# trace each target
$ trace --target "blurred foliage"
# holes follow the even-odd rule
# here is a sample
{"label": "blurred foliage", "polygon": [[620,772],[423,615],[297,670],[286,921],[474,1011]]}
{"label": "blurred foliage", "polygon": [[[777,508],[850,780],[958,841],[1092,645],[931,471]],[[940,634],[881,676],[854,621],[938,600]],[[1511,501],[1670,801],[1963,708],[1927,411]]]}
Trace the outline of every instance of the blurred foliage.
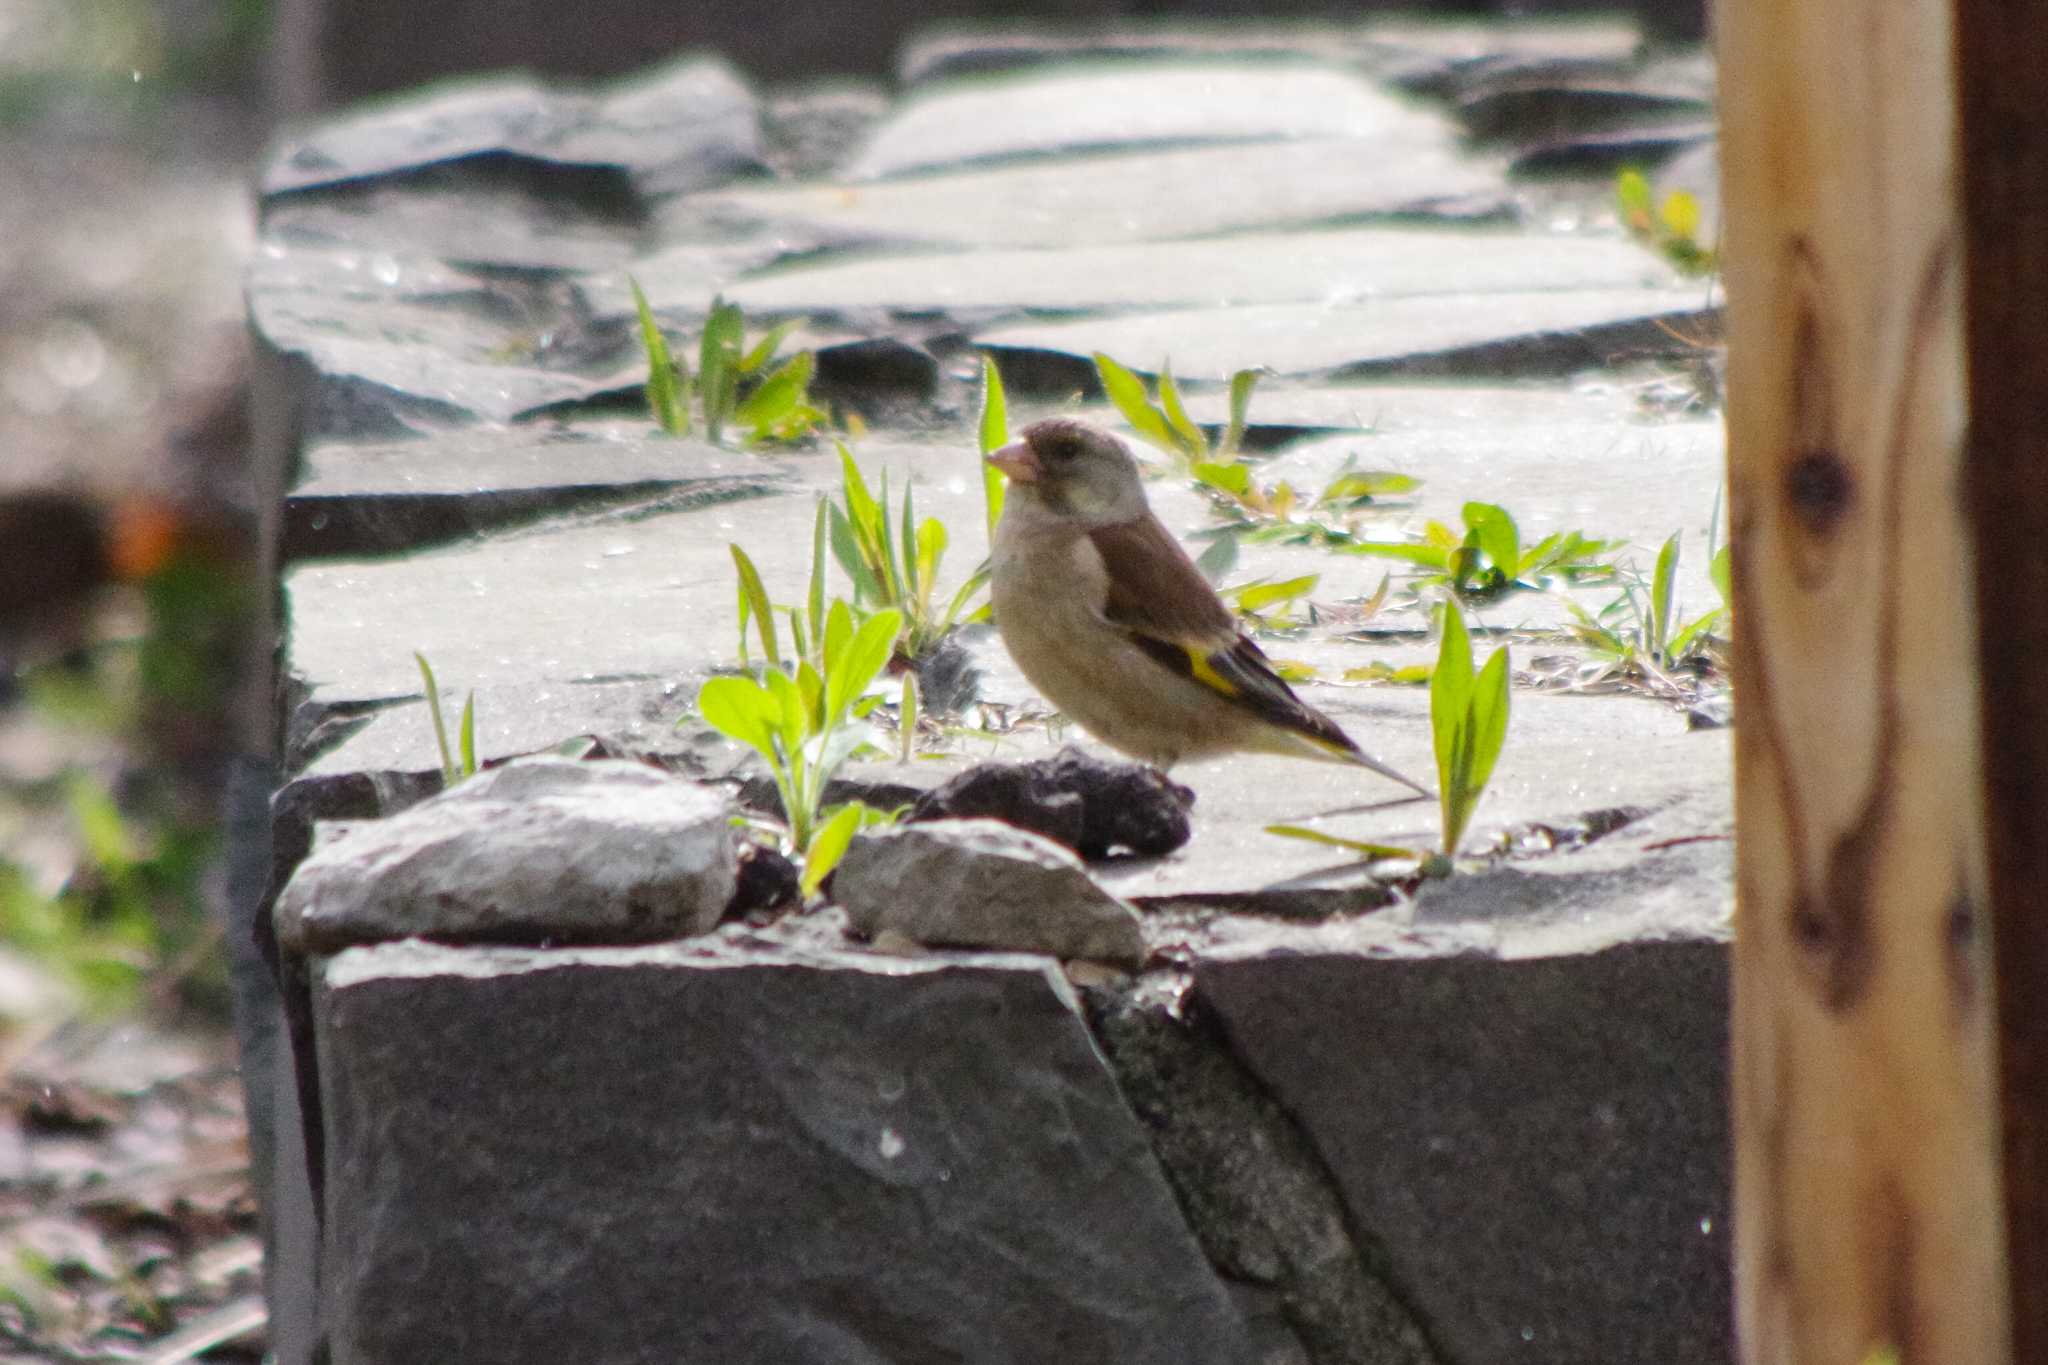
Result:
{"label": "blurred foliage", "polygon": [[25,125],[89,108],[95,121],[143,123],[155,114],[166,96],[184,92],[249,95],[255,88],[272,18],[272,0],[18,0],[0,9],[0,127]]}
{"label": "blurred foliage", "polygon": [[0,829],[58,830],[75,855],[67,876],[53,887],[47,857],[39,874],[24,862],[0,852],[0,943],[37,964],[93,1012],[115,1012],[136,1004],[146,986],[217,1014],[226,1010],[226,981],[203,891],[219,850],[213,757],[223,735],[251,600],[245,580],[221,557],[203,548],[179,552],[137,585],[143,629],[131,638],[104,638],[78,658],[37,666],[20,679],[25,721],[45,734],[61,759],[51,771],[8,783],[0,804]]}

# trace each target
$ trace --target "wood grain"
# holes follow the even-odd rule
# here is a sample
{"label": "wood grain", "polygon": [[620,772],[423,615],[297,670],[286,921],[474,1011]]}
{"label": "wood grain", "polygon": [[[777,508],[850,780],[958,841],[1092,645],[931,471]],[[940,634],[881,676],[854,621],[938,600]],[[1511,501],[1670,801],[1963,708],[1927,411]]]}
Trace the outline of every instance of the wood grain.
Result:
{"label": "wood grain", "polygon": [[1733,1025],[1738,1331],[1745,1362],[1856,1365],[1886,1347],[1906,1361],[1970,1365],[2007,1358],[1988,940],[1979,908],[1988,903],[1981,810],[1973,564],[1963,503],[1962,259],[1957,212],[1949,10],[1937,0],[1732,0],[1718,15],[1729,336],[1728,414],[1737,668],[1738,910]]}

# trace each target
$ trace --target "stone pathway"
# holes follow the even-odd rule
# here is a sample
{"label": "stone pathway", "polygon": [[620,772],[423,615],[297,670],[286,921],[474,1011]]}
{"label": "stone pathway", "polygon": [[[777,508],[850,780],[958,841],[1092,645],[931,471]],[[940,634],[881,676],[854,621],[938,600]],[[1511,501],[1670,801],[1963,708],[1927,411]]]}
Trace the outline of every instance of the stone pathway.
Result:
{"label": "stone pathway", "polygon": [[[1195,35],[1091,53],[1064,41],[944,39],[913,49],[903,96],[848,138],[846,101],[821,122],[845,153],[814,179],[775,179],[763,160],[805,124],[801,100],[764,103],[716,60],[690,59],[592,94],[499,80],[334,122],[282,151],[269,170],[248,306],[300,417],[301,458],[284,515],[288,776],[311,781],[434,767],[414,650],[456,698],[474,688],[482,756],[531,752],[588,733],[711,777],[750,772],[739,748],[683,716],[704,677],[735,662],[734,541],[783,601],[802,592],[814,505],[840,477],[830,449],[752,452],[662,436],[645,416],[629,275],[675,338],[694,338],[716,296],[742,304],[750,327],[800,319],[791,342],[816,351],[819,395],[864,419],[855,454],[949,528],[946,590],[986,551],[973,425],[981,355],[1002,366],[1013,420],[1074,409],[1114,424],[1088,357],[1100,350],[1149,375],[1170,361],[1198,421],[1220,422],[1232,371],[1266,370],[1250,408],[1258,478],[1317,490],[1347,464],[1415,475],[1421,490],[1365,529],[1391,540],[1476,498],[1509,507],[1529,541],[1559,529],[1627,540],[1644,571],[1672,531],[1687,537],[1676,593],[1689,617],[1716,602],[1704,567],[1721,472],[1719,416],[1664,404],[1715,302],[1615,225],[1608,169],[1569,182],[1524,180],[1512,168],[1697,144],[1708,82],[1697,59],[1639,62],[1630,32],[1597,26],[1430,30],[1381,25],[1267,37],[1235,54]],[[1399,1296],[1440,1360],[1714,1358],[1726,1348],[1718,976],[1730,902],[1728,736],[1642,694],[1567,695],[1533,685],[1561,673],[1563,598],[1524,593],[1478,614],[1524,669],[1508,743],[1471,844],[1505,831],[1527,853],[1372,914],[1369,878],[1329,849],[1267,836],[1261,826],[1393,795],[1343,769],[1255,758],[1192,764],[1174,775],[1197,789],[1194,842],[1175,856],[1099,869],[1098,881],[1144,910],[1150,945],[1180,965],[1242,1066],[1306,1128],[1357,1226],[1386,1241]],[[1409,603],[1357,620],[1387,564],[1305,546],[1245,546],[1240,576],[1317,574],[1318,623],[1268,647],[1317,671],[1302,693],[1401,770],[1433,771],[1424,691],[1342,682],[1347,669],[1429,659],[1426,616]],[[1494,1055],[1429,1061],[1428,1024],[1391,1061],[1319,1080],[1283,1002],[1307,989],[1334,1026],[1415,1030],[1356,1001],[1386,959],[1417,966],[1415,1010],[1478,1000],[1454,1031]],[[1669,1144],[1550,1223],[1543,1189],[1558,1143],[1605,1143],[1607,1132]],[[913,765],[854,764],[855,782],[926,788],[984,757],[1037,758],[1059,737],[1032,724],[960,739]],[[1384,804],[1327,823],[1350,837],[1411,845],[1433,839],[1432,807]],[[1017,715],[1034,701],[991,636],[969,633],[984,704]],[[1188,485],[1162,477],[1152,502],[1183,536],[1214,527],[1210,505]],[[1499,1123],[1532,1127],[1432,1170],[1433,1154],[1497,1105]],[[1633,1029],[1670,1030],[1621,1061],[1608,1054],[1604,990]],[[1383,1141],[1414,1163],[1393,1185],[1363,1172]],[[1538,1088],[1513,1078],[1528,1047],[1555,1052]],[[1361,1096],[1414,1112],[1345,1128]],[[1468,988],[1459,974],[1495,957],[1527,968]],[[1459,1270],[1456,1248],[1493,1240],[1482,1271]],[[1261,1360],[1382,1359],[1321,1348]],[[1336,1033],[1345,1056],[1386,1039]],[[1133,1052],[1112,1059],[1135,1096]],[[1637,1077],[1617,1099],[1608,1064]]]}

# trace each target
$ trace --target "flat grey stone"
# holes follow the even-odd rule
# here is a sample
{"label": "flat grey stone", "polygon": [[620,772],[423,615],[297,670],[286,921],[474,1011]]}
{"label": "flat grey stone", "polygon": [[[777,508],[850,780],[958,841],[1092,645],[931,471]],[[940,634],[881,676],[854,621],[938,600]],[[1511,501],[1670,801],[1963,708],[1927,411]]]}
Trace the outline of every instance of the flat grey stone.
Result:
{"label": "flat grey stone", "polygon": [[1050,953],[1061,958],[1086,958],[1135,967],[1145,958],[1144,938],[1135,911],[1097,886],[1075,854],[1047,838],[992,819],[927,821],[868,831],[857,837],[832,875],[832,897],[847,910],[852,927],[869,938],[889,930],[926,945]]}
{"label": "flat grey stone", "polygon": [[1076,156],[892,181],[729,187],[692,198],[694,209],[729,230],[830,241],[937,245],[958,248],[1057,247],[1198,237],[1220,233],[1315,225],[1373,216],[1471,216],[1503,214],[1510,203],[1506,182],[1492,163],[1461,152],[1446,126],[1418,112],[1407,126],[1378,139],[1324,139]]}
{"label": "flat grey stone", "polygon": [[472,535],[553,513],[629,505],[692,506],[762,496],[789,482],[786,473],[750,455],[696,440],[670,438],[643,421],[467,428],[400,441],[317,441],[306,450],[286,500],[282,550],[284,559],[385,553]]}
{"label": "flat grey stone", "polygon": [[557,330],[565,300],[551,296],[551,286],[515,273],[467,272],[426,257],[334,246],[316,247],[270,239],[262,244],[246,281],[251,321],[261,341],[274,353],[302,361],[312,374],[304,434],[385,437],[427,427],[481,420],[503,421],[602,391],[604,364],[595,375],[581,372],[591,359],[570,345],[572,329]]}
{"label": "flat grey stone", "polygon": [[920,86],[879,128],[846,170],[851,179],[877,178],[977,161],[1145,144],[1386,137],[1391,127],[1425,118],[1402,99],[1341,68],[1298,61],[1101,61]]}
{"label": "flat grey stone", "polygon": [[1238,370],[1263,366],[1284,375],[1359,378],[1374,374],[1549,376],[1598,367],[1632,351],[1672,346],[1667,329],[1698,325],[1698,298],[1671,289],[1561,289],[1394,296],[1343,305],[1284,303],[1140,313],[998,327],[976,333],[976,343],[997,353],[1057,353],[1084,361],[1097,351],[1152,369],[1170,358],[1176,377],[1220,383]]}
{"label": "flat grey stone", "polygon": [[276,195],[404,172],[455,161],[495,156],[559,166],[614,168],[638,195],[672,193],[714,182],[758,161],[761,149],[755,98],[728,65],[717,58],[692,57],[586,93],[545,84],[524,76],[501,76],[451,83],[345,114],[284,141],[263,173],[262,193]]}
{"label": "flat grey stone", "polygon": [[344,945],[419,936],[471,941],[630,942],[703,933],[717,923],[734,891],[738,862],[725,799],[708,790],[631,762],[528,759],[491,769],[388,819],[352,825],[315,846],[279,897],[275,915],[278,944],[289,953],[332,951]]}
{"label": "flat grey stone", "polygon": [[[1625,240],[1496,229],[1410,228],[1379,226],[1292,233],[1254,233],[1197,241],[894,255],[796,265],[750,277],[725,291],[752,314],[801,314],[829,310],[890,309],[955,313],[1188,308],[1262,315],[1253,305],[1305,304],[1285,315],[1293,327],[1328,313],[1327,330],[1339,332],[1370,325],[1373,307],[1427,295],[1460,318],[1464,309],[1535,312],[1550,298],[1559,318],[1631,316],[1700,306],[1698,287],[1678,288],[1675,275],[1651,253]],[[1133,364],[1156,364],[1158,346],[1151,345],[1122,359]],[[1073,326],[1111,327],[1118,320],[1104,317]],[[1436,315],[1425,307],[1412,322]],[[1580,295],[1597,296],[1590,310]]]}
{"label": "flat grey stone", "polygon": [[1477,64],[1536,60],[1620,63],[1635,61],[1643,40],[1638,26],[1626,16],[1544,18],[1521,14],[1511,23],[1446,15],[1371,14],[1359,21],[1328,23],[1277,15],[1269,22],[1241,11],[1220,22],[1197,14],[1093,20],[1084,28],[1018,20],[938,22],[911,36],[902,49],[897,72],[905,85],[1089,58],[1185,59],[1310,58],[1346,65],[1423,87]]}
{"label": "flat grey stone", "polygon": [[[1466,839],[1467,850],[1484,850],[1500,831],[1530,824],[1566,824],[1590,812],[1686,810],[1673,830],[1643,820],[1581,852],[1530,861],[1528,876],[1588,874],[1577,891],[1590,896],[1592,881],[1618,875],[1609,858],[1654,863],[1660,898],[1684,900],[1697,914],[1686,919],[1692,933],[1719,931],[1733,911],[1724,844],[1708,843],[1681,859],[1666,857],[1655,846],[1667,838],[1725,837],[1733,828],[1727,731],[1689,732],[1684,715],[1646,700],[1566,697],[1516,691],[1505,749]],[[1162,860],[1104,867],[1095,876],[1106,889],[1145,910],[1198,909],[1300,914],[1375,909],[1384,895],[1353,856],[1341,850],[1266,834],[1268,823],[1302,824],[1353,840],[1428,850],[1439,842],[1437,804],[1408,798],[1394,784],[1346,766],[1245,755],[1178,765],[1172,776],[1197,792],[1194,836],[1185,848]],[[1349,688],[1310,683],[1295,690],[1349,731],[1365,749],[1397,769],[1435,785],[1426,695],[1421,688]],[[1530,893],[1531,914],[1502,917],[1484,899],[1446,902],[1430,922],[1459,940],[1507,952],[1506,941],[1551,932],[1554,917],[1574,914],[1573,889],[1558,881],[1555,896]],[[1341,926],[1331,931],[1356,948],[1414,934],[1406,914],[1374,927]],[[1589,903],[1587,924],[1612,923],[1642,890],[1620,882],[1609,903]],[[1223,949],[1242,928],[1219,921],[1205,945]],[[1246,930],[1247,942],[1264,943],[1264,930]]]}
{"label": "flat grey stone", "polygon": [[326,1311],[336,1364],[471,1359],[499,1362],[822,1361],[909,1365],[965,1360],[1240,1365],[1251,1358],[1242,1320],[1185,1226],[1155,1160],[1056,971],[1042,959],[949,956],[910,960],[791,945],[789,936],[735,930],[684,943],[629,949],[454,949],[412,942],[345,951],[322,969],[315,998],[327,1155]]}
{"label": "flat grey stone", "polygon": [[1281,953],[1197,965],[1195,995],[1263,1086],[1301,1125],[1340,1186],[1353,1225],[1381,1248],[1383,1272],[1447,1360],[1566,1362],[1727,1359],[1731,1352],[1728,1141],[1725,1115],[1727,956],[1718,940],[1631,941],[1585,953],[1503,960],[1473,955],[1430,958]]}
{"label": "flat grey stone", "polygon": [[453,168],[438,167],[395,180],[369,180],[271,200],[262,209],[264,235],[277,240],[304,242],[344,242],[361,251],[421,255],[461,265],[478,264],[537,271],[580,272],[622,267],[635,254],[640,214],[621,212],[617,205],[564,191],[550,196]]}
{"label": "flat grey stone", "polygon": [[[478,744],[485,758],[544,748],[589,731],[645,743],[665,739],[711,669],[735,662],[737,613],[730,543],[745,547],[776,601],[797,601],[808,579],[815,498],[839,482],[837,457],[826,451],[786,456],[724,454],[722,469],[786,480],[797,490],[738,502],[691,502],[685,488],[674,505],[630,506],[566,516],[408,555],[306,561],[287,568],[282,579],[291,622],[284,665],[299,686],[287,724],[289,769],[326,773],[433,766],[432,736],[412,650],[424,652],[435,668],[450,712],[475,688]],[[941,592],[949,594],[986,552],[977,455],[961,442],[918,443],[863,441],[859,457],[871,486],[887,468],[893,496],[914,473],[919,514],[939,516],[954,540],[941,568]],[[690,443],[674,443],[678,460],[695,460]],[[721,761],[738,761],[736,746]]]}

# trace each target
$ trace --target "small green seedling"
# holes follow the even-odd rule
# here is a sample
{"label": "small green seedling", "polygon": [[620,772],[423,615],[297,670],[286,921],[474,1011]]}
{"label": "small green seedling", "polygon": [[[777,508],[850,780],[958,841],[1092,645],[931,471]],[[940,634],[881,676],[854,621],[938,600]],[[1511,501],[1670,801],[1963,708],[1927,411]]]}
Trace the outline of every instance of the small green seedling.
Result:
{"label": "small green seedling", "polygon": [[798,440],[825,421],[825,413],[810,402],[809,389],[816,365],[812,353],[803,350],[777,363],[779,348],[800,320],[789,319],[767,330],[750,346],[746,344],[744,316],[739,305],[715,299],[699,339],[697,370],[694,383],[686,359],[671,350],[639,285],[629,277],[648,374],[646,387],[651,413],[664,431],[677,436],[692,434],[691,401],[696,399],[706,437],[714,444],[722,443],[728,426],[740,430],[745,445]]}
{"label": "small green seedling", "polygon": [[[983,394],[978,426],[979,451],[983,458],[1008,443],[1007,405],[1000,373],[992,357],[983,355]],[[981,469],[989,542],[993,545],[1004,502],[1007,480],[1000,470],[984,459]]]}
{"label": "small green seedling", "polygon": [[423,653],[415,651],[415,657],[424,683],[427,703],[432,720],[445,790],[474,775],[478,768],[476,757],[473,690],[468,694],[459,722],[457,751],[451,751],[436,677]]}
{"label": "small green seedling", "polygon": [[1655,201],[1647,176],[1637,169],[1622,170],[1616,181],[1616,203],[1623,224],[1632,236],[1657,252],[1681,272],[1690,276],[1712,275],[1718,267],[1717,252],[1699,241],[1702,214],[1697,198],[1686,190],[1669,191],[1660,204]]}
{"label": "small green seedling", "polygon": [[1509,650],[1502,645],[1475,676],[1470,638],[1455,601],[1443,603],[1440,648],[1430,685],[1431,721],[1438,776],[1442,840],[1436,865],[1424,871],[1447,873],[1504,745],[1509,716]]}
{"label": "small green seedling", "polygon": [[1612,558],[1624,542],[1589,538],[1579,531],[1557,532],[1524,549],[1513,515],[1494,503],[1466,502],[1462,508],[1463,535],[1435,520],[1428,523],[1419,542],[1395,543],[1359,540],[1341,547],[1346,552],[1401,560],[1419,567],[1417,587],[1444,586],[1461,602],[1474,605],[1493,602],[1519,591],[1542,591],[1559,582],[1573,585],[1611,580],[1618,574]]}
{"label": "small green seedling", "polygon": [[1092,357],[1105,393],[1135,431],[1150,444],[1176,456],[1187,466],[1234,460],[1246,429],[1249,402],[1260,372],[1242,369],[1230,379],[1229,418],[1220,440],[1213,446],[1205,430],[1190,418],[1168,362],[1162,364],[1156,386],[1156,402],[1138,375],[1104,353],[1096,352]]}
{"label": "small green seedling", "polygon": [[687,436],[691,433],[690,404],[690,378],[686,364],[682,364],[672,355],[640,285],[629,275],[628,282],[634,299],[643,351],[648,362],[647,397],[652,417],[665,433],[675,436]]}
{"label": "small green seedling", "polygon": [[830,540],[834,555],[855,586],[855,604],[864,609],[888,608],[899,615],[903,633],[896,650],[908,661],[921,661],[954,627],[987,617],[987,606],[974,607],[974,599],[985,590],[990,572],[986,564],[973,571],[940,608],[936,602],[937,579],[949,539],[945,526],[937,518],[916,519],[912,488],[905,487],[899,516],[892,518],[886,470],[880,477],[877,491],[870,491],[850,450],[841,442],[842,502],[830,505]]}
{"label": "small green seedling", "polygon": [[1568,599],[1567,604],[1575,619],[1568,629],[1579,644],[1616,666],[1670,670],[1713,655],[1729,615],[1729,549],[1725,545],[1713,554],[1709,572],[1723,602],[1688,622],[1680,622],[1675,600],[1675,581],[1683,532],[1670,536],[1661,548],[1647,590],[1638,578],[1623,581],[1622,592],[1595,615]]}
{"label": "small green seedling", "polygon": [[1272,628],[1284,623],[1297,604],[1304,604],[1319,582],[1320,574],[1308,574],[1279,581],[1262,578],[1221,588],[1218,595],[1252,626],[1259,628]]}
{"label": "small green seedling", "polygon": [[792,851],[804,858],[802,885],[806,896],[815,891],[860,826],[881,817],[855,802],[832,808],[822,807],[823,792],[841,765],[868,740],[869,728],[862,723],[880,700],[865,694],[889,662],[901,623],[896,611],[880,610],[855,626],[851,609],[842,601],[834,601],[825,615],[818,648],[819,667],[806,658],[797,662],[794,675],[771,665],[760,679],[727,675],[706,680],[697,697],[697,711],[710,726],[753,749],[767,764],[782,804]]}

